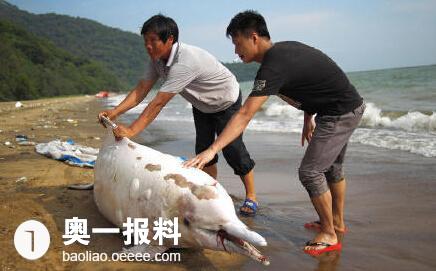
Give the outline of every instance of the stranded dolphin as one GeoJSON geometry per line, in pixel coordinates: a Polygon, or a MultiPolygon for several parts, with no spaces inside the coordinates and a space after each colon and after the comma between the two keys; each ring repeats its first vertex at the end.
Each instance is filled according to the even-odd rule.
{"type": "MultiPolygon", "coordinates": [[[[257,250],[253,245],[266,246],[267,244],[264,238],[255,232],[248,229],[246,225],[237,218],[232,200],[226,191],[217,181],[201,170],[194,168],[183,168],[181,159],[136,143],[126,138],[116,141],[111,131],[108,127],[108,134],[102,145],[95,165],[94,198],[99,210],[106,218],[119,227],[123,226],[128,217],[135,218],[148,218],[150,229],[154,226],[150,223],[161,217],[165,219],[172,219],[178,216],[180,237],[178,247],[206,248],[243,254],[265,265],[269,264],[269,260],[257,250]]],[[[171,238],[171,244],[165,244],[167,248],[173,246],[171,238]]]]}

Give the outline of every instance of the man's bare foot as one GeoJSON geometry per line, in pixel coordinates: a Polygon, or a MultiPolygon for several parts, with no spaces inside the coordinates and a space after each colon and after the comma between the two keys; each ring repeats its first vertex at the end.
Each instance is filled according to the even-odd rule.
{"type": "MultiPolygon", "coordinates": [[[[321,230],[321,226],[320,221],[312,221],[314,222],[309,222],[305,224],[304,225],[305,228],[308,229],[314,230],[319,232],[321,230]]],[[[346,233],[348,229],[343,223],[342,227],[334,226],[336,232],[341,233],[346,233]]]]}
{"type": "Polygon", "coordinates": [[[330,251],[339,250],[341,249],[341,245],[338,241],[336,234],[329,234],[321,232],[319,232],[312,241],[307,242],[305,247],[304,248],[304,252],[311,255],[318,255],[322,253],[330,251]]]}

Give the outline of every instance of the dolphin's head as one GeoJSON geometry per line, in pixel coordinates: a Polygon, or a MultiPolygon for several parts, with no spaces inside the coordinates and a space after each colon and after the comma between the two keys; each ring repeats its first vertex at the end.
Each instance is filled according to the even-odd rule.
{"type": "Polygon", "coordinates": [[[180,223],[181,233],[185,240],[189,240],[192,246],[202,247],[217,250],[237,253],[245,255],[265,265],[269,265],[269,260],[254,246],[266,246],[267,242],[262,236],[255,232],[248,229],[246,225],[236,216],[234,206],[231,199],[220,184],[216,184],[214,188],[219,196],[204,200],[206,199],[199,200],[194,197],[184,197],[178,203],[179,218],[184,223],[180,223]]]}

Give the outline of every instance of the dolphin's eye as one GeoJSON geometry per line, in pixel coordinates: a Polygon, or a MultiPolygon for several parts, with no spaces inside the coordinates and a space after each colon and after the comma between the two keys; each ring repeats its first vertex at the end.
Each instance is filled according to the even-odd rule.
{"type": "Polygon", "coordinates": [[[183,220],[184,225],[188,227],[190,226],[190,224],[189,220],[185,217],[183,220]]]}

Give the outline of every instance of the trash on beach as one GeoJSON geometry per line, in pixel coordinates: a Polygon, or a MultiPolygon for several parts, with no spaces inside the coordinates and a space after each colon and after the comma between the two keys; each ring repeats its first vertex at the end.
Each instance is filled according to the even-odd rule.
{"type": "Polygon", "coordinates": [[[101,140],[101,138],[99,137],[94,137],[95,140],[101,140]]]}
{"type": "Polygon", "coordinates": [[[87,183],[83,184],[80,183],[76,184],[72,184],[67,186],[68,189],[75,190],[93,190],[94,186],[93,183],[87,183]]]}
{"type": "Polygon", "coordinates": [[[35,151],[40,154],[44,155],[48,157],[56,160],[63,161],[70,165],[82,167],[88,167],[93,168],[99,151],[99,149],[94,148],[80,145],[76,144],[72,139],[66,141],[54,140],[47,143],[40,143],[35,146],[35,151]]]}
{"type": "Polygon", "coordinates": [[[71,145],[74,145],[75,143],[73,139],[69,139],[65,141],[67,143],[71,145]]]}
{"type": "Polygon", "coordinates": [[[13,147],[12,143],[8,141],[7,141],[3,143],[5,144],[4,145],[11,148],[13,147]]]}
{"type": "Polygon", "coordinates": [[[36,144],[36,142],[30,141],[22,141],[17,143],[19,144],[17,145],[24,146],[35,146],[36,144]]]}
{"type": "Polygon", "coordinates": [[[32,146],[36,145],[36,143],[32,141],[29,141],[27,136],[25,135],[16,135],[15,140],[16,141],[18,145],[23,146],[32,146]]]}
{"type": "Polygon", "coordinates": [[[15,140],[17,142],[27,141],[28,139],[29,138],[25,135],[16,135],[15,140]]]}
{"type": "Polygon", "coordinates": [[[68,119],[66,120],[68,123],[77,124],[78,122],[78,121],[73,119],[68,119]]]}
{"type": "Polygon", "coordinates": [[[109,97],[109,92],[107,91],[101,91],[95,95],[95,97],[100,98],[105,98],[109,97]]]}
{"type": "Polygon", "coordinates": [[[23,105],[20,101],[17,101],[15,105],[16,108],[20,108],[24,106],[23,105]]]}
{"type": "Polygon", "coordinates": [[[21,177],[17,179],[16,182],[16,183],[21,182],[26,182],[29,180],[25,177],[21,177]]]}

